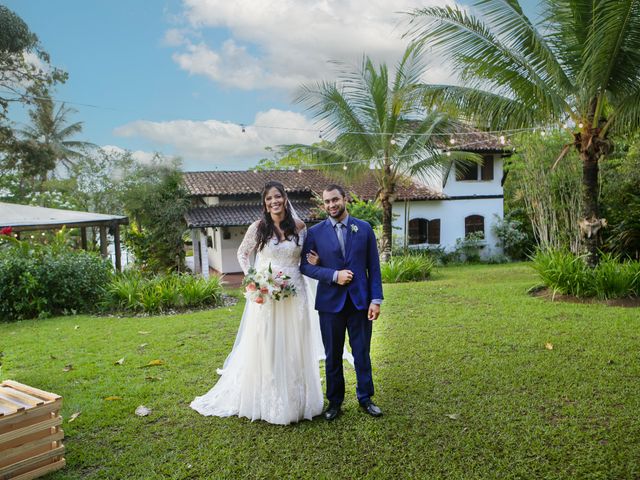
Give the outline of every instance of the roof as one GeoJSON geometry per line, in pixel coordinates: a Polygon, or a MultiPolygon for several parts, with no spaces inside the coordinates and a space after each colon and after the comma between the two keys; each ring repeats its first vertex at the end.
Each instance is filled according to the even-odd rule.
{"type": "MultiPolygon", "coordinates": [[[[248,204],[231,204],[194,208],[188,211],[185,217],[189,228],[219,227],[224,226],[244,226],[249,225],[262,216],[262,207],[260,202],[248,204]]],[[[314,214],[316,206],[313,202],[293,202],[294,207],[299,217],[306,223],[312,222],[317,220],[314,214]]]]}
{"type": "Polygon", "coordinates": [[[128,223],[128,217],[124,216],[102,214],[78,211],[57,209],[0,202],[0,227],[6,227],[10,226],[16,230],[26,230],[58,228],[63,226],[72,227],[92,226],[104,224],[111,224],[115,223],[124,224],[128,223]]]}
{"type": "MultiPolygon", "coordinates": [[[[266,182],[274,180],[281,182],[288,193],[303,193],[321,195],[322,191],[327,185],[336,182],[318,170],[270,170],[268,171],[228,171],[184,172],[183,177],[185,185],[192,196],[225,196],[230,195],[239,196],[255,196],[260,194],[266,182]]],[[[398,187],[397,200],[427,200],[444,199],[446,196],[412,179],[408,179],[398,187]]],[[[345,185],[346,192],[353,193],[365,200],[371,200],[375,198],[379,188],[374,177],[370,175],[365,179],[351,185],[345,185]]]]}

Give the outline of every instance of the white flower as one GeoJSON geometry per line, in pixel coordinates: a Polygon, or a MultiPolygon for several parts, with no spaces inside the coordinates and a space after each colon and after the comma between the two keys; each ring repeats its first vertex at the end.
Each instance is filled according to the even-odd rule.
{"type": "Polygon", "coordinates": [[[350,228],[353,233],[357,233],[358,231],[358,226],[354,224],[351,224],[350,228]]]}

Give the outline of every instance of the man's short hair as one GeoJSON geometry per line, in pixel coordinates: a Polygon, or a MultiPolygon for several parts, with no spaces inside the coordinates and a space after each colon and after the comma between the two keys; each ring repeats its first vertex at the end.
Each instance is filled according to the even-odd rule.
{"type": "Polygon", "coordinates": [[[341,186],[337,184],[330,184],[324,188],[324,191],[330,191],[337,190],[341,195],[341,196],[346,198],[346,194],[344,188],[341,186]]]}

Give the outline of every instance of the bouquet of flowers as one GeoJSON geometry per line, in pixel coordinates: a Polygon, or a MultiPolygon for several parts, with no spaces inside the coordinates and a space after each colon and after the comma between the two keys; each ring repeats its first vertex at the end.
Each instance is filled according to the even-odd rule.
{"type": "Polygon", "coordinates": [[[296,288],[290,281],[291,278],[282,272],[274,273],[270,263],[267,269],[258,271],[254,267],[250,268],[243,281],[243,285],[245,289],[244,297],[248,300],[259,304],[263,304],[270,300],[278,301],[296,294],[296,288]]]}

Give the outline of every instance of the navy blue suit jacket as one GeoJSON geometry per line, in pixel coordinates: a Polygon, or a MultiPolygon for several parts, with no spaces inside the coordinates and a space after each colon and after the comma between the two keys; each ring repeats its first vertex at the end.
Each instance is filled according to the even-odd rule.
{"type": "Polygon", "coordinates": [[[303,274],[319,281],[317,291],[315,306],[316,310],[323,312],[337,313],[343,309],[348,295],[358,310],[367,310],[372,299],[383,299],[382,285],[379,259],[375,235],[369,223],[349,216],[345,231],[345,257],[342,254],[334,228],[329,219],[309,228],[303,248],[300,267],[303,274]],[[354,273],[353,280],[348,284],[343,286],[333,282],[334,271],[344,269],[350,270],[354,273]],[[311,250],[317,252],[320,258],[320,263],[317,267],[306,262],[306,254],[311,250]]]}

